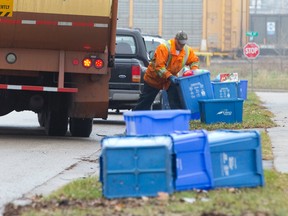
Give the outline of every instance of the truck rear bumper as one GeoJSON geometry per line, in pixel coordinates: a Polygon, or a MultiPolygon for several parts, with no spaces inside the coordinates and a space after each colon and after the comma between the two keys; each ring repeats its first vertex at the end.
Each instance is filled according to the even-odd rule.
{"type": "Polygon", "coordinates": [[[137,101],[139,99],[140,95],[140,91],[136,90],[130,91],[132,90],[128,90],[110,89],[109,92],[109,100],[112,101],[137,101]]]}
{"type": "Polygon", "coordinates": [[[52,87],[42,86],[20,85],[16,85],[0,84],[0,89],[15,90],[34,91],[38,91],[55,92],[60,92],[65,93],[63,92],[70,93],[74,93],[78,92],[78,89],[76,88],[62,88],[52,87]]]}

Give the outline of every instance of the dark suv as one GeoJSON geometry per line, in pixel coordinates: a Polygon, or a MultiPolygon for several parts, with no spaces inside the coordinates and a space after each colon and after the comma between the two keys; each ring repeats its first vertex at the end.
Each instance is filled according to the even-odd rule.
{"type": "Polygon", "coordinates": [[[123,109],[131,109],[135,106],[138,99],[141,91],[143,87],[143,75],[149,63],[148,56],[146,49],[144,40],[141,34],[138,30],[119,28],[118,27],[116,35],[116,46],[115,67],[112,69],[111,76],[109,83],[109,109],[116,109],[116,111],[123,109]]]}

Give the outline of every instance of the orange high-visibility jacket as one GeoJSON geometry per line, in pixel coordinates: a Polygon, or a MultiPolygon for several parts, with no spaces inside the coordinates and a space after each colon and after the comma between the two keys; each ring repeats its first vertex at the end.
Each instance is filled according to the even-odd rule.
{"type": "Polygon", "coordinates": [[[170,82],[168,79],[171,75],[177,76],[177,74],[184,66],[188,66],[193,70],[199,68],[199,58],[195,54],[192,48],[187,45],[186,44],[177,56],[176,51],[175,39],[171,39],[165,43],[158,46],[155,52],[154,56],[147,69],[144,75],[144,80],[151,86],[158,89],[168,89],[170,82]]]}

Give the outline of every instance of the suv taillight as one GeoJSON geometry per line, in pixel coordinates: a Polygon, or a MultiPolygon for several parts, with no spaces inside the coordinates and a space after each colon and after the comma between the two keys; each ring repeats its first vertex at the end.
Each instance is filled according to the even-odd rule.
{"type": "Polygon", "coordinates": [[[141,78],[141,73],[140,66],[132,66],[132,70],[131,68],[132,72],[132,82],[140,82],[141,78]]]}

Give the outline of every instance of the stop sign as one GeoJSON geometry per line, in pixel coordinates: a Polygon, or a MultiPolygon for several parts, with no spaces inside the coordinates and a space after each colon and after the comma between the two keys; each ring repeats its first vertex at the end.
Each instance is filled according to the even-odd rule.
{"type": "Polygon", "coordinates": [[[251,59],[255,59],[260,53],[260,49],[259,45],[253,42],[250,42],[246,44],[243,48],[243,54],[244,54],[246,58],[251,59]]]}

